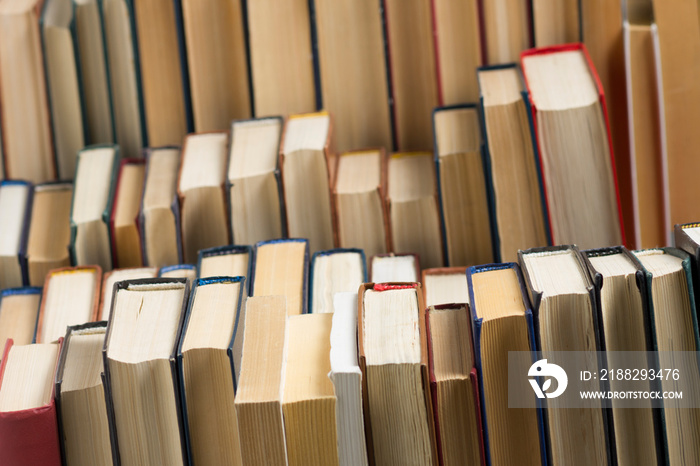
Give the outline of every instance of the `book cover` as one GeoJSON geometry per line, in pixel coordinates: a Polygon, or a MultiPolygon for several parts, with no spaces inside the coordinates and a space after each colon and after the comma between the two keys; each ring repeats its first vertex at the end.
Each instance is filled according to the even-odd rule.
{"type": "Polygon", "coordinates": [[[313,291],[315,264],[318,257],[334,255],[335,254],[359,254],[361,259],[362,267],[363,282],[368,282],[367,266],[366,259],[363,249],[353,248],[335,248],[327,251],[316,251],[311,258],[309,270],[309,277],[308,281],[309,285],[309,295],[307,299],[308,305],[308,313],[313,313],[313,296],[312,298],[313,291]]]}

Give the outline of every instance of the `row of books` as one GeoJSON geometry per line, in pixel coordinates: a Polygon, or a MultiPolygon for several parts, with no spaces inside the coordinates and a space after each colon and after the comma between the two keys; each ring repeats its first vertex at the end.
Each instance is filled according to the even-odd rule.
{"type": "MultiPolygon", "coordinates": [[[[520,250],[517,263],[487,264],[449,272],[456,279],[444,288],[460,295],[445,295],[425,277],[440,278],[446,271],[428,272],[421,282],[368,283],[362,251],[338,250],[315,254],[307,279],[308,243],[304,240],[273,241],[257,244],[253,264],[243,266],[251,251],[202,250],[198,278],[143,278],[156,271],[116,270],[105,281],[101,312],[84,316],[85,323],[46,333],[60,301],[68,313],[99,283],[99,267],[54,271],[44,289],[35,344],[20,344],[21,329],[9,331],[0,369],[0,458],[8,464],[69,464],[499,464],[696,464],[700,459],[700,416],[697,409],[679,409],[678,400],[664,400],[658,410],[650,402],[636,410],[595,402],[593,408],[558,409],[559,399],[549,399],[541,407],[531,392],[532,408],[508,408],[509,352],[529,352],[534,360],[560,351],[665,352],[672,355],[666,364],[684,364],[672,354],[700,350],[696,308],[700,225],[678,225],[674,234],[679,247],[630,252],[622,246],[582,251],[572,245],[520,250]],[[306,312],[306,279],[313,283],[306,312]],[[423,287],[430,289],[431,299],[423,298],[423,287]],[[461,303],[434,304],[459,298],[461,303]],[[237,276],[206,276],[240,272],[237,276]]],[[[40,290],[20,289],[3,293],[0,303],[0,333],[38,306],[40,290]]],[[[664,391],[682,390],[688,399],[700,399],[700,369],[696,363],[682,366],[683,379],[662,379],[659,384],[664,391]]],[[[397,277],[398,260],[414,256],[383,256],[371,261],[377,278],[397,277]]],[[[587,382],[589,389],[615,388],[615,380],[587,382]]],[[[417,270],[408,260],[400,267],[403,274],[417,270]]],[[[640,354],[640,367],[647,367],[646,353],[640,354]]],[[[602,361],[604,367],[615,367],[616,360],[602,361]]]]}
{"type": "Polygon", "coordinates": [[[10,219],[1,233],[8,245],[2,255],[7,265],[0,279],[0,288],[42,284],[47,270],[60,266],[98,264],[107,272],[114,267],[160,266],[195,262],[200,249],[231,244],[250,244],[281,237],[308,238],[312,252],[339,247],[362,248],[368,255],[411,252],[419,254],[424,267],[459,266],[514,260],[519,249],[566,242],[584,247],[622,244],[624,237],[603,95],[585,47],[579,44],[524,52],[522,64],[528,93],[516,64],[482,68],[476,73],[482,93],[480,104],[437,108],[433,114],[435,152],[398,152],[387,156],[381,148],[333,153],[331,114],[324,112],[294,115],[285,120],[278,117],[233,121],[229,131],[187,134],[181,146],[148,149],[145,159],[121,158],[119,145],[88,146],[78,153],[74,189],[67,183],[38,184],[33,191],[29,182],[7,181],[0,187],[0,217],[10,219]],[[49,225],[61,235],[45,235],[49,225]]]}

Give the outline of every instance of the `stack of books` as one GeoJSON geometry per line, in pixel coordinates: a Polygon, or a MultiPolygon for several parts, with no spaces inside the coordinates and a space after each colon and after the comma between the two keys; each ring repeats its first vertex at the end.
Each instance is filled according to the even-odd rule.
{"type": "MultiPolygon", "coordinates": [[[[359,0],[0,0],[0,464],[320,464],[700,464],[700,413],[668,402],[632,410],[610,403],[564,410],[557,400],[540,401],[525,382],[529,408],[509,408],[508,352],[523,351],[530,363],[568,351],[636,351],[695,352],[700,350],[696,304],[700,291],[700,212],[693,175],[700,167],[693,151],[700,115],[700,14],[697,2],[552,0],[359,0]]],[[[691,364],[682,382],[664,380],[659,387],[700,401],[700,372],[691,364]]],[[[601,367],[619,364],[613,354],[601,367]]]]}

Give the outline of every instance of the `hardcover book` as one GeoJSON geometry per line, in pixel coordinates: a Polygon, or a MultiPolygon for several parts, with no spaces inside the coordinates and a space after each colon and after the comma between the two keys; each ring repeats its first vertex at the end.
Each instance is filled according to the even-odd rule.
{"type": "Polygon", "coordinates": [[[189,264],[175,264],[177,265],[166,266],[159,269],[158,277],[169,278],[185,278],[191,281],[195,280],[197,277],[197,271],[196,266],[189,264]]]}
{"type": "Polygon", "coordinates": [[[489,213],[489,190],[484,170],[485,164],[484,146],[479,114],[475,103],[453,107],[436,108],[433,114],[435,138],[434,154],[437,177],[437,189],[440,206],[442,228],[444,233],[443,241],[448,266],[467,266],[491,262],[494,258],[489,213]]]}
{"type": "Polygon", "coordinates": [[[333,179],[330,167],[334,167],[330,150],[332,129],[330,115],[326,112],[309,114],[292,115],[286,122],[282,139],[279,166],[282,174],[284,202],[286,206],[287,233],[289,237],[307,238],[312,252],[330,249],[335,245],[334,220],[331,208],[331,188],[333,179]]]}
{"type": "Polygon", "coordinates": [[[108,402],[111,406],[110,421],[116,464],[139,464],[143,462],[154,464],[183,465],[188,463],[184,435],[176,359],[178,344],[182,331],[189,290],[188,282],[184,279],[157,278],[119,282],[114,293],[112,311],[108,324],[103,353],[108,402]]]}
{"type": "Polygon", "coordinates": [[[368,281],[367,277],[366,262],[364,252],[360,249],[344,249],[340,248],[327,251],[318,251],[312,255],[309,276],[310,290],[309,301],[309,313],[334,313],[334,297],[336,293],[345,292],[357,292],[361,284],[368,281]]]}
{"type": "Polygon", "coordinates": [[[5,180],[0,183],[0,217],[2,221],[0,225],[0,288],[14,288],[28,285],[28,270],[26,254],[28,234],[32,205],[33,186],[29,182],[5,180]]]}
{"type": "Polygon", "coordinates": [[[153,278],[157,278],[158,269],[154,267],[148,267],[146,268],[127,268],[115,269],[104,274],[102,280],[100,299],[98,320],[103,321],[108,321],[111,313],[114,287],[117,282],[127,280],[153,278]]]}
{"type": "Polygon", "coordinates": [[[7,289],[0,291],[0,347],[4,348],[7,340],[12,339],[17,345],[27,345],[33,343],[36,337],[36,330],[42,291],[41,287],[25,287],[19,288],[7,289]]]}
{"type": "Polygon", "coordinates": [[[55,341],[65,335],[65,331],[68,326],[81,324],[98,320],[100,293],[100,288],[102,280],[102,271],[99,266],[80,266],[55,269],[49,272],[44,285],[36,332],[36,343],[47,343],[55,341]]]}
{"type": "Polygon", "coordinates": [[[367,257],[387,253],[390,249],[391,235],[387,207],[384,201],[387,187],[387,159],[383,148],[352,151],[338,154],[335,172],[335,179],[332,186],[332,205],[337,225],[337,241],[340,248],[354,247],[363,249],[367,257]]]}
{"type": "Polygon", "coordinates": [[[177,352],[177,361],[180,380],[180,393],[183,410],[183,422],[187,443],[189,462],[204,465],[241,464],[241,450],[238,425],[234,403],[234,396],[237,374],[240,370],[241,354],[235,351],[234,344],[239,327],[240,312],[245,282],[244,277],[217,277],[196,280],[191,295],[177,352]]]}
{"type": "Polygon", "coordinates": [[[290,238],[260,242],[255,245],[251,284],[251,296],[267,296],[280,295],[286,297],[286,308],[289,315],[303,314],[307,312],[309,256],[309,242],[305,239],[290,238]]]}
{"type": "Polygon", "coordinates": [[[55,399],[62,445],[62,457],[64,464],[91,466],[109,466],[113,464],[113,454],[108,419],[108,408],[106,403],[102,355],[107,323],[103,321],[68,327],[61,352],[55,378],[55,399]]]}
{"type": "Polygon", "coordinates": [[[438,305],[458,303],[469,304],[469,296],[466,278],[466,267],[448,267],[446,268],[441,268],[423,269],[421,276],[421,282],[423,286],[425,300],[424,307],[438,305]]]}
{"type": "Polygon", "coordinates": [[[145,161],[141,159],[122,159],[116,184],[113,204],[109,222],[112,245],[112,255],[114,262],[114,266],[119,268],[138,267],[143,265],[142,247],[139,224],[139,212],[143,194],[145,171],[145,161]]]}
{"type": "Polygon", "coordinates": [[[79,152],[78,157],[70,218],[71,226],[71,239],[70,244],[71,262],[78,265],[97,264],[107,272],[113,268],[113,259],[111,253],[111,239],[108,225],[114,197],[114,193],[119,164],[119,148],[115,146],[88,146],[79,152]]]}
{"type": "Polygon", "coordinates": [[[279,169],[280,140],[284,122],[279,116],[231,122],[226,188],[233,242],[237,244],[254,244],[261,241],[285,237],[284,202],[282,196],[281,175],[279,169]]]}
{"type": "Polygon", "coordinates": [[[229,233],[224,189],[227,141],[227,133],[223,132],[189,134],[186,138],[182,150],[182,158],[178,180],[178,196],[180,201],[183,259],[186,263],[196,263],[198,251],[201,249],[229,244],[229,233]]]}
{"type": "Polygon", "coordinates": [[[159,267],[182,263],[182,252],[180,218],[180,208],[177,193],[177,181],[180,164],[180,153],[179,148],[174,147],[150,148],[146,153],[146,171],[139,220],[143,250],[144,265],[159,267]]]}
{"type": "Polygon", "coordinates": [[[30,218],[26,249],[26,259],[28,271],[28,282],[30,286],[43,286],[46,275],[52,269],[70,266],[70,255],[69,250],[71,233],[70,216],[73,187],[71,183],[56,182],[38,185],[34,187],[33,204],[30,218]]]}
{"type": "Polygon", "coordinates": [[[398,254],[391,253],[375,255],[371,257],[369,263],[369,281],[376,283],[399,282],[418,282],[421,276],[421,268],[419,258],[417,254],[398,254]]]}
{"type": "Polygon", "coordinates": [[[34,465],[61,466],[61,458],[53,381],[59,356],[62,339],[57,343],[22,345],[14,345],[10,338],[5,346],[0,367],[0,456],[4,465],[15,466],[34,465]]]}

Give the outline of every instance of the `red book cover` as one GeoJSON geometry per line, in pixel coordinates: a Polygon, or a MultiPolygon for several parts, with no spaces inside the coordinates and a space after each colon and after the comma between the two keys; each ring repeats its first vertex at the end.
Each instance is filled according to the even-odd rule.
{"type": "MultiPolygon", "coordinates": [[[[437,381],[434,370],[434,365],[433,344],[430,331],[430,322],[431,308],[425,310],[425,319],[427,340],[428,362],[429,372],[430,390],[434,420],[437,449],[439,464],[444,464],[441,434],[438,412],[437,381]]],[[[475,406],[476,422],[474,426],[478,434],[480,465],[486,466],[485,455],[485,449],[482,426],[480,397],[478,379],[476,367],[472,367],[469,374],[469,381],[472,389],[475,402],[475,406]]],[[[445,304],[432,307],[435,309],[450,309],[465,305],[462,304],[445,304]]],[[[469,344],[472,349],[472,354],[474,354],[473,338],[470,330],[469,335],[469,344]]],[[[466,308],[467,316],[469,318],[469,310],[466,308]]]]}
{"type": "MultiPolygon", "coordinates": [[[[9,412],[0,412],[0,463],[4,466],[61,466],[61,461],[58,426],[57,419],[53,383],[51,383],[52,390],[50,403],[42,407],[9,412]]],[[[13,344],[12,340],[8,339],[0,366],[0,388],[2,385],[9,352],[13,344]]],[[[58,357],[63,338],[59,339],[56,364],[58,363],[58,357]]]]}
{"type": "MultiPolygon", "coordinates": [[[[521,52],[520,65],[522,70],[526,88],[530,96],[529,101],[531,108],[533,126],[536,138],[537,150],[540,166],[544,173],[545,169],[543,164],[541,147],[542,147],[538,130],[537,115],[537,108],[530,92],[530,88],[526,71],[525,73],[524,58],[530,56],[551,54],[572,51],[581,51],[585,59],[597,89],[605,123],[607,138],[611,161],[611,167],[614,185],[622,243],[626,244],[624,225],[622,215],[614,154],[608,113],[604,91],[599,77],[588,52],[584,44],[580,43],[572,43],[531,49],[521,52]]],[[[544,183],[543,188],[548,209],[549,223],[551,226],[551,210],[549,205],[550,201],[548,196],[546,183],[544,183]]],[[[554,244],[558,244],[558,239],[553,236],[552,240],[554,244]]]]}

